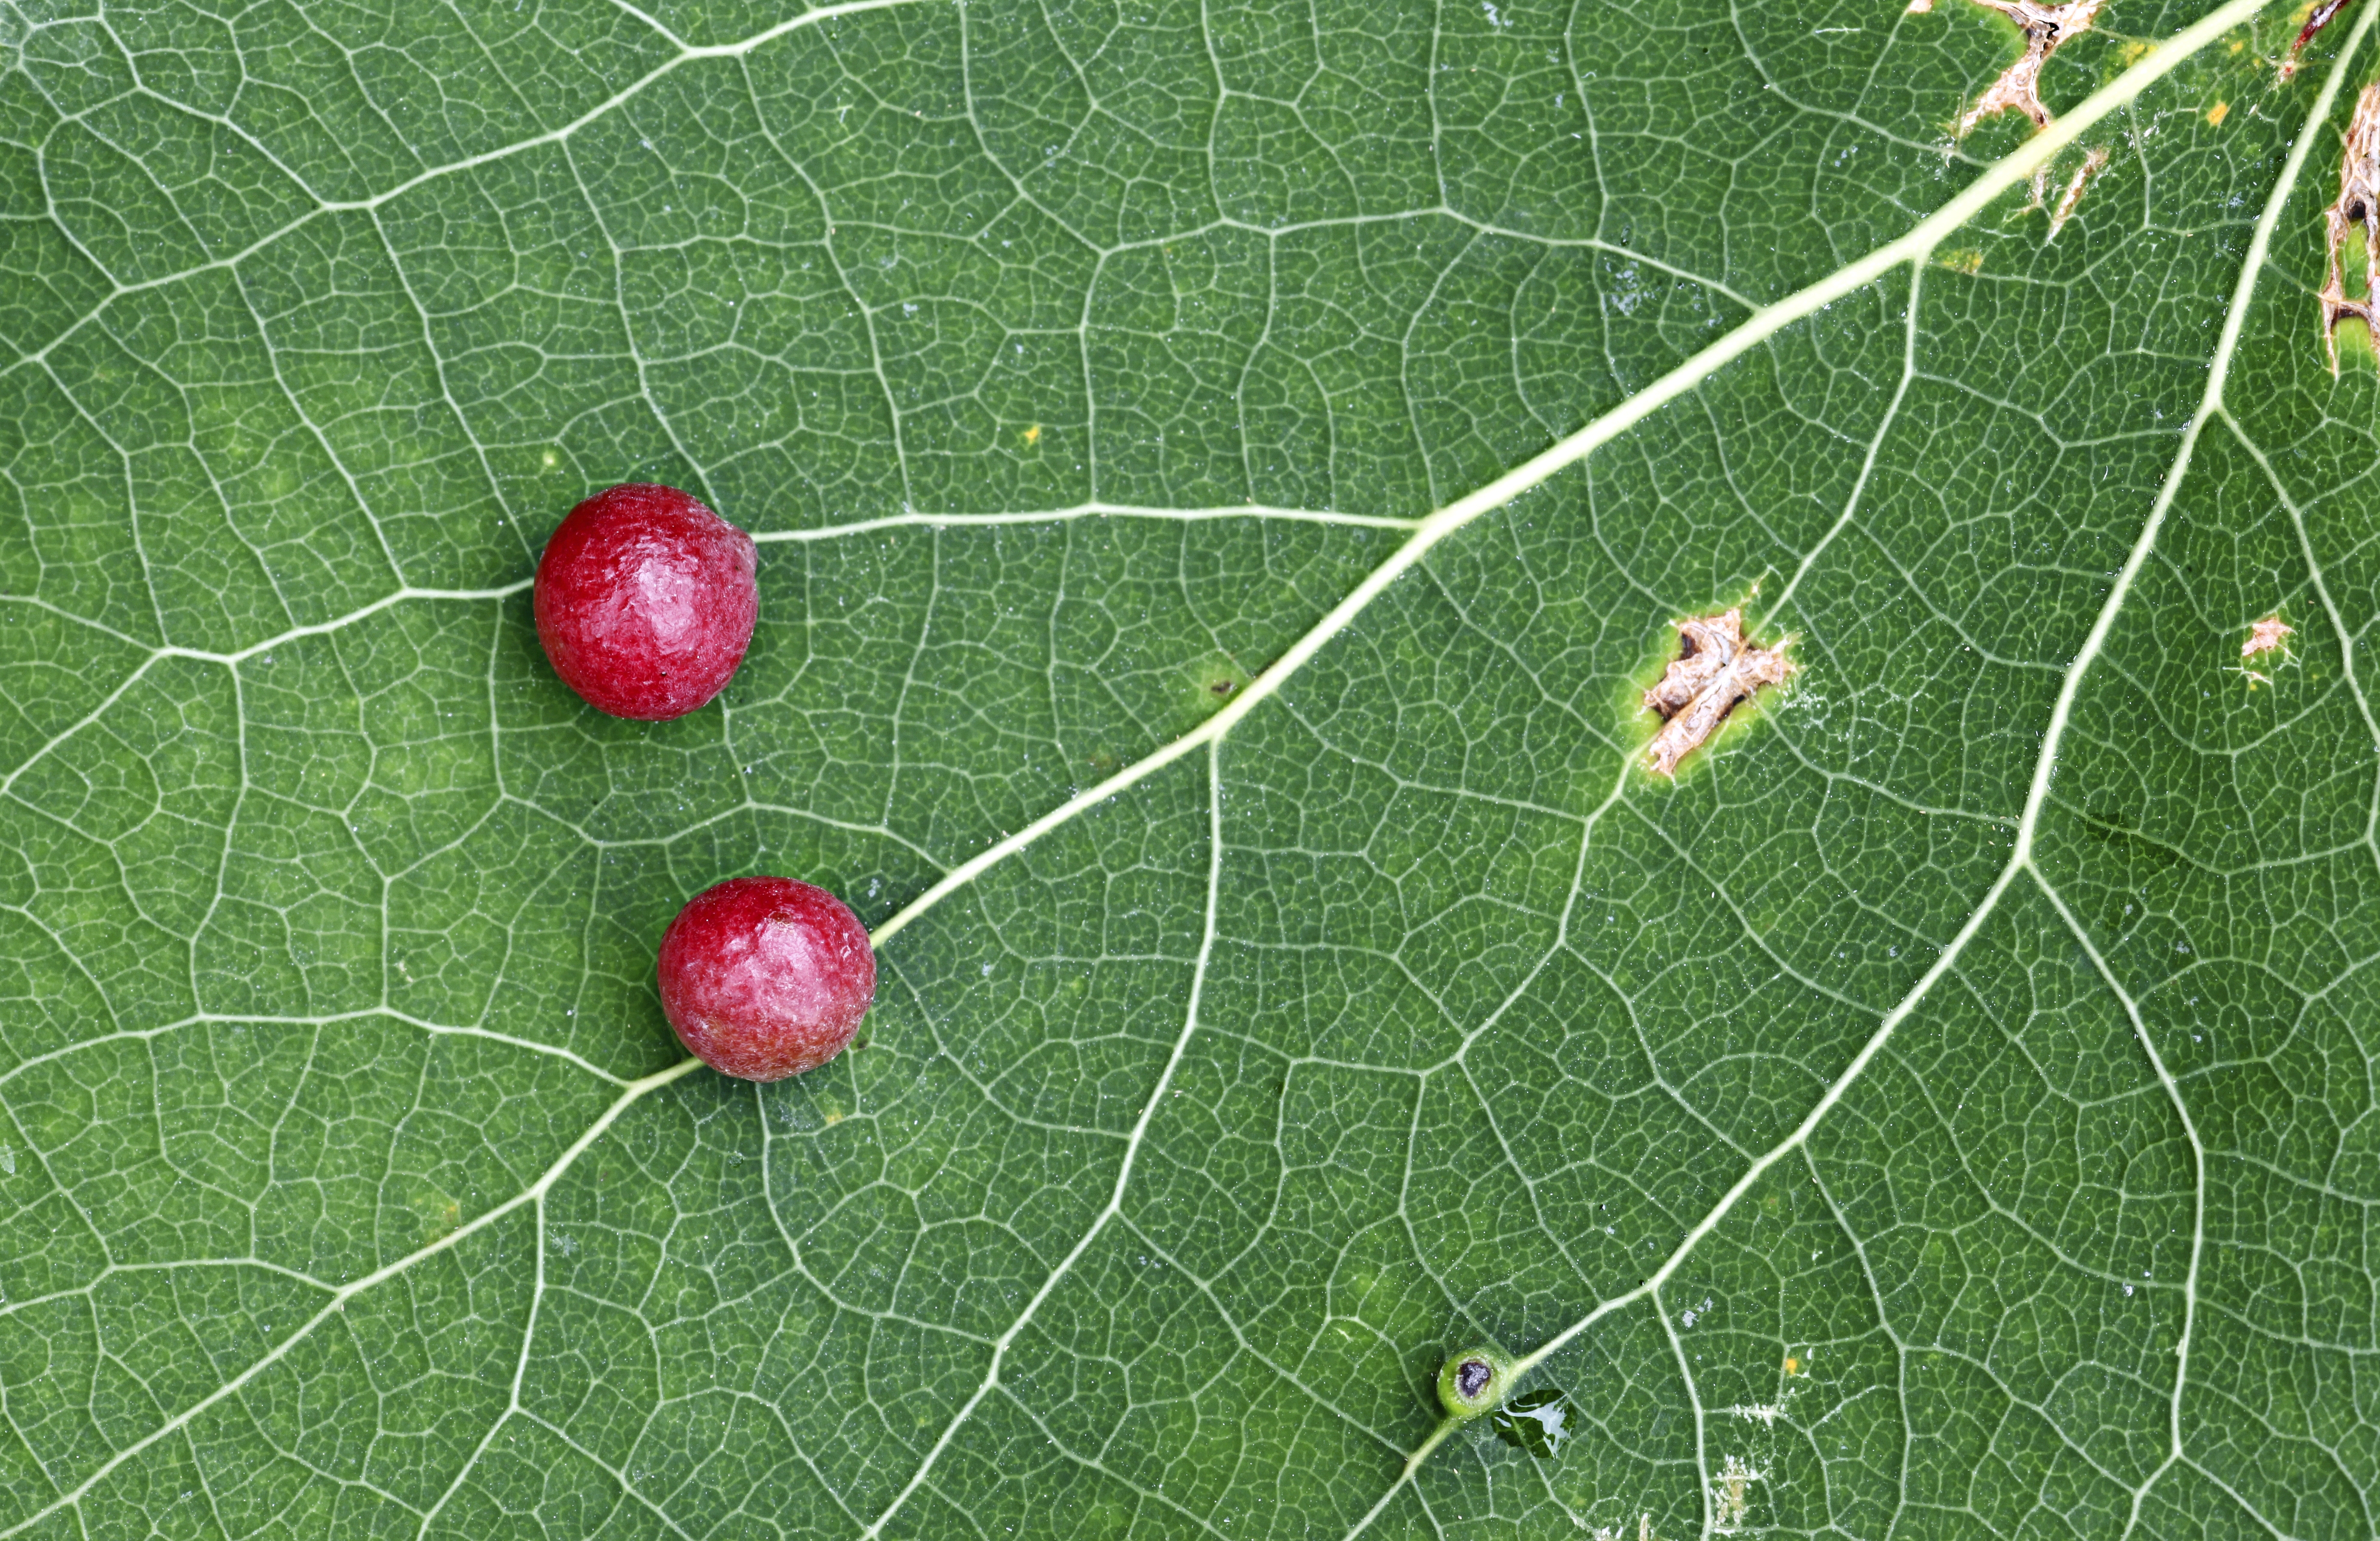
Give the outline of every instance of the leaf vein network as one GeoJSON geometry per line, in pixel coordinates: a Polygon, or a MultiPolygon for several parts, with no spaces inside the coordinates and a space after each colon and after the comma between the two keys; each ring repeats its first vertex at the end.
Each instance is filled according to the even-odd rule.
{"type": "MultiPolygon", "coordinates": [[[[1489,512],[1508,505],[1667,405],[1688,394],[1721,368],[1817,311],[1904,266],[1918,273],[1937,244],[2101,119],[2127,106],[2141,91],[2261,9],[2265,0],[2230,0],[2153,51],[2011,155],[1984,170],[1965,189],[1898,237],[1782,302],[1753,309],[1741,323],[1647,387],[1515,468],[1415,522],[1366,518],[1314,511],[1219,508],[1200,511],[1130,509],[1119,505],[1087,504],[1076,509],[976,518],[905,514],[827,530],[787,532],[761,537],[772,540],[820,540],[907,525],[943,526],[1099,516],[1176,518],[1279,517],[1395,526],[1411,529],[1409,538],[1252,683],[1201,724],[952,868],[877,928],[876,940],[881,947],[941,900],[995,865],[1087,810],[1109,803],[1173,762],[1204,748],[1209,854],[1205,921],[1182,1026],[1167,1062],[1125,1141],[1111,1191],[1104,1207],[993,1344],[989,1367],[976,1389],[946,1424],[900,1491],[861,1533],[874,1538],[916,1492],[929,1484],[938,1460],[985,1398],[1000,1390],[1003,1355],[1122,1209],[1141,1144],[1199,1026],[1199,1002],[1214,945],[1223,854],[1222,741],[1235,725],[1278,692],[1289,678],[1438,544],[1489,512]]],[[[2196,1273],[2204,1237],[2205,1155],[2175,1081],[2158,1054],[2134,1001],[2125,993],[2081,925],[2033,861],[2033,843],[2075,696],[2151,550],[2207,419],[2219,415],[2244,443],[2247,437],[2221,408],[2221,391],[2250,294],[2283,203],[2339,85],[2347,63],[2377,12],[2366,11],[2326,83],[2256,229],[2199,409],[2184,434],[2174,467],[2083,643],[2066,669],[2046,726],[2024,807],[2015,823],[2010,856],[1960,928],[1912,987],[1880,1019],[1875,1031],[1790,1134],[1755,1158],[1719,1200],[1686,1232],[1664,1261],[1636,1288],[1601,1302],[1518,1361],[1524,1375],[1605,1317],[1645,1300],[1656,1305],[1689,1389],[1694,1383],[1680,1342],[1660,1301],[1661,1290],[1690,1255],[1770,1169],[1803,1149],[1812,1132],[1842,1098],[1937,982],[1950,972],[2020,875],[2031,880],[2057,909],[2123,1006],[2145,1053],[2184,1124],[2193,1154],[2196,1210],[2185,1312],[2194,1315],[2196,1273]]],[[[115,1452],[75,1486],[0,1535],[18,1535],[79,1499],[114,1470],[248,1385],[356,1296],[527,1207],[536,1210],[541,1285],[544,1195],[577,1159],[640,1099],[686,1075],[699,1062],[689,1059],[626,1083],[563,1050],[584,1068],[621,1087],[614,1100],[527,1189],[471,1218],[439,1238],[330,1292],[330,1298],[297,1329],[212,1391],[115,1452]]],[[[856,0],[811,11],[737,43],[698,48],[678,43],[680,54],[572,123],[512,146],[427,171],[352,207],[370,210],[437,176],[517,152],[539,143],[558,142],[688,59],[738,55],[796,28],[841,15],[905,3],[901,0],[856,0]]],[[[232,666],[303,637],[328,634],[395,603],[413,599],[500,601],[521,591],[518,583],[493,590],[447,591],[402,588],[340,620],[288,628],[270,640],[229,654],[170,646],[146,647],[148,656],[108,696],[112,702],[156,661],[176,656],[232,666]]],[[[2171,1449],[2157,1471],[2134,1492],[2134,1511],[2158,1475],[2186,1462],[2179,1410],[2187,1375],[2191,1315],[2186,1315],[2172,1396],[2171,1449]]],[[[1454,1426],[1446,1423],[1409,1454],[1395,1482],[1350,1534],[1361,1533],[1381,1513],[1454,1426]]],[[[1575,873],[1554,941],[1530,973],[1531,979],[1563,945],[1571,910],[1580,894],[1575,873]]],[[[100,715],[95,711],[0,780],[4,792],[35,762],[100,715]]],[[[1624,799],[1625,774],[1581,831],[1580,861],[1600,815],[1624,799]]],[[[1525,980],[1464,1041],[1473,1042],[1527,989],[1525,980]]],[[[1709,1472],[1700,1436],[1706,1412],[1695,1397],[1698,1460],[1708,1493],[1709,1472]]],[[[1819,546],[1853,522],[1857,493],[1819,546]]],[[[2350,662],[2350,682],[2368,727],[2380,737],[2350,662]]],[[[511,1405],[498,1423],[516,1414],[535,1418],[519,1405],[517,1368],[511,1405]]],[[[613,1473],[625,1491],[651,1507],[623,1473],[613,1473]]],[[[2323,601],[2346,640],[2337,608],[2324,588],[2323,601]]],[[[152,1038],[170,1027],[109,1036],[152,1038]]],[[[2305,536],[2299,508],[2289,504],[2301,543],[2305,536]]],[[[1797,583],[1819,552],[1815,548],[1792,578],[1797,583]]],[[[1749,918],[1735,912],[1746,935],[1756,936],[1749,918]]],[[[315,213],[350,207],[322,201],[315,213]]],[[[1910,298],[1913,330],[1916,281],[1912,276],[1910,298]]],[[[674,1522],[657,1507],[653,1512],[674,1529],[674,1522]]],[[[419,1024],[434,1031],[470,1031],[419,1024]]],[[[1905,392],[1911,373],[1905,369],[1900,387],[1905,392]]],[[[648,20],[633,6],[621,8],[648,20]]],[[[27,360],[40,362],[47,348],[27,360]]],[[[235,263],[246,251],[217,265],[235,263]]],[[[528,1352],[526,1331],[521,1364],[528,1352]]]]}

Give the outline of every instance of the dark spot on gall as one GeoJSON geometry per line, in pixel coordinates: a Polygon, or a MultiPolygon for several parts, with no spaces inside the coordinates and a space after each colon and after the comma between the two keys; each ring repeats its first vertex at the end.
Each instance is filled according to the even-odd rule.
{"type": "Polygon", "coordinates": [[[1456,1377],[1457,1389],[1467,1401],[1478,1398],[1492,1377],[1492,1366],[1483,1359],[1473,1358],[1464,1360],[1458,1367],[1456,1377]]]}

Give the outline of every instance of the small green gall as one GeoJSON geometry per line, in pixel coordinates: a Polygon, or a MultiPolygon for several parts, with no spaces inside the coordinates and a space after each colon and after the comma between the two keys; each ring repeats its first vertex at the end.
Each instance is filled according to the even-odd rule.
{"type": "Polygon", "coordinates": [[[1457,1419],[1469,1420],[1491,1410],[1502,1401],[1513,1377],[1511,1363],[1499,1350],[1480,1345],[1461,1351],[1447,1359],[1438,1378],[1438,1395],[1444,1409],[1457,1419]]]}

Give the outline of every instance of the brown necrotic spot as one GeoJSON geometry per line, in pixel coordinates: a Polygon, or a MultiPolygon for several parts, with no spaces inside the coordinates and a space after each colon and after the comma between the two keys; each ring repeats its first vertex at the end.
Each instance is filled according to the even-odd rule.
{"type": "Polygon", "coordinates": [[[2252,623],[2250,637],[2242,644],[2240,651],[2243,661],[2265,652],[2279,650],[2285,646],[2285,639],[2293,633],[2293,628],[2285,624],[2277,613],[2252,623]]]}
{"type": "Polygon", "coordinates": [[[1739,701],[1751,696],[1762,686],[1781,685],[1794,670],[1784,655],[1791,639],[1772,649],[1758,647],[1744,638],[1740,608],[1716,615],[1688,618],[1675,623],[1680,637],[1680,655],[1644,697],[1644,705],[1667,719],[1647,750],[1647,767],[1659,775],[1672,776],[1680,760],[1708,739],[1739,701]]]}
{"type": "Polygon", "coordinates": [[[2042,5],[2034,0],[1976,0],[1977,4],[2001,14],[2019,28],[2023,39],[2023,52],[1977,100],[1958,124],[1957,132],[1961,139],[1985,118],[2009,110],[2022,111],[2038,127],[2046,127],[2052,117],[2039,96],[2039,79],[2045,63],[2061,43],[2089,30],[2104,0],[2068,0],[2062,5],[2042,5]]]}
{"type": "Polygon", "coordinates": [[[2327,254],[2326,282],[2319,293],[2329,364],[2334,376],[2338,372],[2337,327],[2349,319],[2362,319],[2368,331],[2373,327],[2374,295],[2380,295],[2380,82],[2363,88],[2344,138],[2338,197],[2325,213],[2327,254]],[[2364,275],[2362,297],[2349,297],[2341,261],[2350,235],[2360,228],[2363,236],[2364,275]]]}
{"type": "Polygon", "coordinates": [[[2073,215],[2082,200],[2086,184],[2093,176],[2108,164],[2110,153],[2104,146],[2089,151],[2082,164],[2071,176],[2061,199],[2051,217],[2048,237],[2053,240],[2073,215]]]}

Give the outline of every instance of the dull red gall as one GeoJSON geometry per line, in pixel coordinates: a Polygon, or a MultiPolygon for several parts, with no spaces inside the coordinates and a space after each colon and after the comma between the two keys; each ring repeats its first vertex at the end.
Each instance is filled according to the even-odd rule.
{"type": "Polygon", "coordinates": [[[589,704],[611,715],[640,721],[668,721],[708,704],[726,685],[746,655],[757,619],[756,546],[749,536],[682,491],[658,485],[631,483],[614,487],[578,504],[560,524],[545,548],[534,580],[533,607],[539,637],[558,675],[589,704]]]}
{"type": "Polygon", "coordinates": [[[798,1074],[830,1062],[850,1044],[873,1000],[877,970],[868,934],[848,907],[822,888],[783,878],[755,876],[726,880],[696,896],[675,916],[662,938],[657,965],[664,1014],[685,1047],[710,1066],[732,1076],[767,1083],[798,1074]]]}

